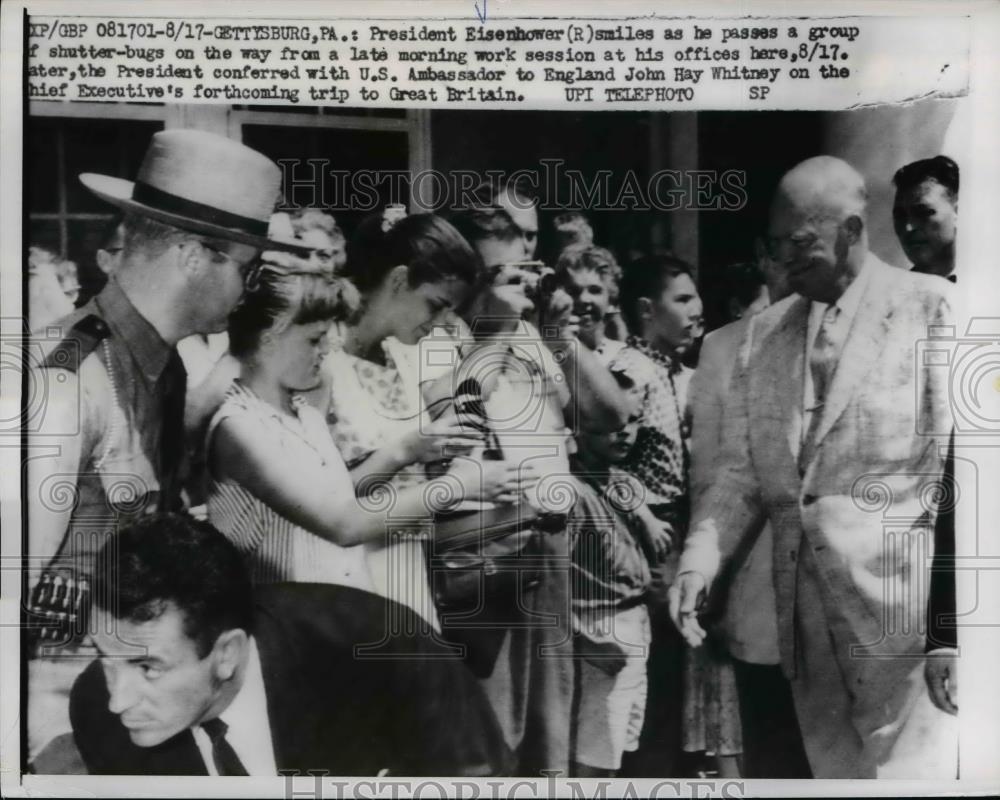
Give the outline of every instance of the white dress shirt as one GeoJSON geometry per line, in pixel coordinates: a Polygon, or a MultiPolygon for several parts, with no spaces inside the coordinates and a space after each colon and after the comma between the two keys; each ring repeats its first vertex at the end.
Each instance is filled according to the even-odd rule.
{"type": "Polygon", "coordinates": [[[834,343],[838,353],[842,352],[861,301],[864,295],[870,272],[867,259],[859,273],[834,304],[828,304],[816,301],[811,303],[807,332],[804,376],[803,417],[801,436],[803,443],[810,428],[813,413],[817,411],[812,372],[809,366],[813,348],[826,311],[832,305],[839,309],[839,313],[834,323],[827,328],[827,335],[834,343]]]}
{"type": "MultiPolygon", "coordinates": [[[[255,641],[251,636],[247,668],[243,684],[235,698],[219,717],[228,727],[226,738],[250,776],[277,776],[277,770],[270,727],[265,689],[259,655],[255,641]]],[[[212,743],[207,733],[200,725],[192,726],[194,737],[210,775],[219,776],[214,762],[212,743]]]]}

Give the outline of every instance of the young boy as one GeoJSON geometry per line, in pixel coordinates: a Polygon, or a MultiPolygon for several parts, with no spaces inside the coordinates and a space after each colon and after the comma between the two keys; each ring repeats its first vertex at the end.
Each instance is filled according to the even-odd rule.
{"type": "Polygon", "coordinates": [[[623,429],[610,433],[595,433],[582,429],[576,435],[578,450],[571,462],[578,496],[568,521],[572,562],[571,581],[579,691],[574,706],[573,766],[576,777],[612,777],[621,765],[623,751],[635,749],[642,726],[646,697],[646,660],[651,628],[644,600],[651,579],[647,555],[654,557],[670,547],[670,536],[645,505],[643,485],[616,466],[627,456],[636,440],[642,400],[632,380],[624,372],[614,372],[620,386],[627,391],[632,413],[623,429]]]}

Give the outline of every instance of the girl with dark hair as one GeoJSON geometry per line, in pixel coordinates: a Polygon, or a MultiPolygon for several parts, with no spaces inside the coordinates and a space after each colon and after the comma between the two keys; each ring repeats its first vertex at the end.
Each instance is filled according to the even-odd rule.
{"type": "MultiPolygon", "coordinates": [[[[464,305],[480,285],[480,264],[471,247],[449,223],[434,214],[406,215],[401,207],[391,207],[364,220],[349,244],[346,274],[361,294],[360,308],[344,332],[344,347],[331,353],[326,364],[332,378],[328,422],[334,439],[349,467],[360,497],[388,484],[396,491],[410,491],[427,484],[427,464],[442,461],[445,446],[450,453],[465,452],[483,469],[484,490],[467,494],[465,498],[514,503],[533,473],[502,461],[483,461],[478,458],[483,435],[461,426],[451,406],[435,420],[421,395],[422,374],[417,343],[439,326],[451,326],[456,320],[454,310],[464,305]]],[[[426,568],[422,540],[414,537],[400,537],[390,542],[370,541],[365,548],[375,591],[415,610],[436,629],[439,625],[426,568]]]]}
{"type": "Polygon", "coordinates": [[[456,497],[497,496],[505,491],[511,476],[503,469],[484,475],[471,461],[457,458],[451,470],[431,485],[398,491],[391,506],[380,507],[357,500],[349,471],[330,436],[322,413],[330,391],[324,380],[323,362],[328,350],[327,333],[332,321],[350,314],[356,294],[348,283],[331,279],[308,262],[284,255],[281,264],[265,264],[251,280],[243,300],[229,317],[230,351],[240,363],[240,374],[210,424],[207,439],[209,482],[208,515],[213,524],[235,543],[246,558],[255,583],[294,581],[334,583],[369,590],[373,588],[364,548],[356,546],[371,542],[380,547],[388,529],[389,511],[418,525],[454,505],[456,497]]]}

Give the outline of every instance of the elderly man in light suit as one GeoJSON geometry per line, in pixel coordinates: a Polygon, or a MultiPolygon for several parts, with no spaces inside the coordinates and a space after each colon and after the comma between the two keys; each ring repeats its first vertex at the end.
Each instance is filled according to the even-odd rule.
{"type": "Polygon", "coordinates": [[[845,162],[824,155],[800,163],[782,178],[772,205],[769,236],[772,256],[786,271],[790,286],[796,293],[750,319],[745,340],[748,354],[734,376],[724,422],[724,448],[712,486],[699,500],[671,598],[671,616],[691,645],[704,639],[696,608],[722,566],[767,520],[774,536],[773,569],[781,665],[791,684],[796,712],[811,770],[816,778],[954,777],[953,750],[932,736],[948,729],[947,716],[932,707],[923,682],[924,620],[935,508],[926,498],[941,476],[943,447],[923,432],[949,429],[946,376],[924,369],[914,355],[929,326],[948,324],[951,315],[945,283],[889,267],[868,251],[865,186],[861,177],[845,162]],[[871,488],[881,488],[891,511],[872,503],[871,488]]]}
{"type": "MultiPolygon", "coordinates": [[[[743,755],[739,766],[743,778],[799,778],[811,776],[795,717],[789,684],[781,673],[775,595],[772,577],[773,536],[769,524],[764,523],[763,529],[732,558],[729,565],[729,579],[716,582],[721,615],[714,632],[732,658],[739,700],[743,737],[743,755]]],[[[738,364],[744,364],[748,356],[745,336],[752,315],[749,308],[740,318],[706,335],[689,391],[689,405],[692,416],[691,453],[691,491],[694,505],[711,487],[722,451],[724,410],[732,378],[738,364]]],[[[767,255],[763,240],[756,240],[756,260],[763,276],[768,304],[776,303],[791,294],[785,271],[767,255]]]]}

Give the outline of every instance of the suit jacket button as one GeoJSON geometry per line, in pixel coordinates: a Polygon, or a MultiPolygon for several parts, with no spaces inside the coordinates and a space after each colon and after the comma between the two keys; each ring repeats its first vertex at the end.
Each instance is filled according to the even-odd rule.
{"type": "Polygon", "coordinates": [[[802,504],[807,506],[813,504],[817,499],[816,495],[810,494],[805,494],[802,499],[802,504]]]}

